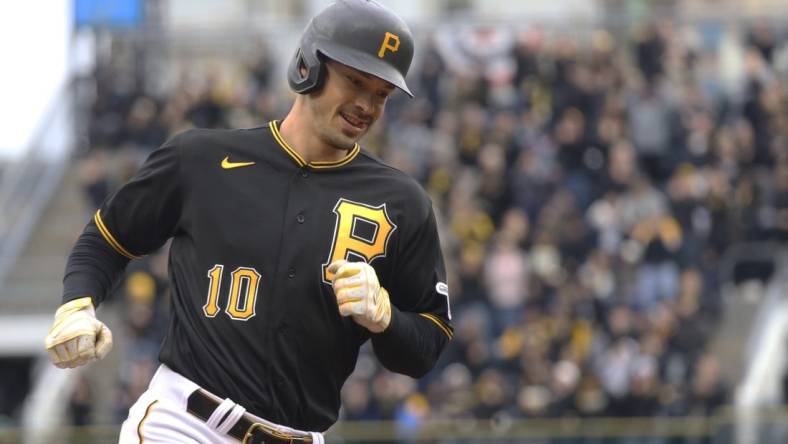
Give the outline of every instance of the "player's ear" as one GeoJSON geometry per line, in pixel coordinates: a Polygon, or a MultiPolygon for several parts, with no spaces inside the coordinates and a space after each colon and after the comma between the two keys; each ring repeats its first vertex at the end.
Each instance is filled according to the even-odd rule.
{"type": "Polygon", "coordinates": [[[304,62],[302,58],[301,60],[299,60],[298,66],[299,74],[303,77],[301,78],[306,78],[309,73],[309,71],[304,62]]]}

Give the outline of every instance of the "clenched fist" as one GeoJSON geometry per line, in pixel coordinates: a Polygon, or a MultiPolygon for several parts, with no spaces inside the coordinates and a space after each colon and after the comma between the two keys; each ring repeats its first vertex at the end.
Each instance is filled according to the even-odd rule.
{"type": "Polygon", "coordinates": [[[388,327],[391,319],[391,307],[388,292],[380,286],[376,273],[373,267],[363,262],[348,262],[344,260],[337,260],[329,265],[328,271],[334,274],[332,284],[339,308],[339,313],[343,316],[350,316],[358,323],[374,333],[380,333],[388,327]]]}
{"type": "Polygon", "coordinates": [[[85,297],[65,303],[56,311],[54,323],[45,340],[45,347],[48,352],[53,363],[60,368],[74,368],[102,358],[108,353],[112,346],[112,335],[108,327],[95,317],[95,311],[90,297],[85,297]]]}

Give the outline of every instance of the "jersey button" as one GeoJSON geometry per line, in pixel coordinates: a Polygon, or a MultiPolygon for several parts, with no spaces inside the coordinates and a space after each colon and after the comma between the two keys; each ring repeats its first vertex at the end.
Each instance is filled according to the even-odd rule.
{"type": "Polygon", "coordinates": [[[309,172],[305,169],[302,169],[300,174],[302,178],[307,178],[309,176],[309,172]]]}
{"type": "Polygon", "coordinates": [[[297,222],[301,224],[304,223],[305,219],[304,215],[302,214],[298,214],[296,217],[297,222]]]}
{"type": "Polygon", "coordinates": [[[292,279],[295,277],[296,273],[295,274],[295,269],[291,268],[288,271],[288,276],[291,280],[292,279]]]}

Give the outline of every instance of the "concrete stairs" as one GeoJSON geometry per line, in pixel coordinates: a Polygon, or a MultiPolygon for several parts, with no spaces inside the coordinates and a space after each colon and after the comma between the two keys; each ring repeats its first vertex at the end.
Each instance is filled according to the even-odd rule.
{"type": "Polygon", "coordinates": [[[50,318],[59,304],[62,288],[62,277],[69,251],[90,216],[80,184],[80,177],[75,164],[67,168],[62,181],[37,223],[26,246],[13,267],[0,291],[0,315],[24,315],[47,314],[50,318]]]}
{"type": "Polygon", "coordinates": [[[720,364],[720,369],[723,379],[733,386],[741,381],[746,366],[747,346],[765,291],[765,286],[759,282],[752,281],[736,286],[731,284],[723,290],[723,296],[726,301],[726,306],[717,331],[709,345],[710,353],[718,359],[720,364]]]}
{"type": "MultiPolygon", "coordinates": [[[[31,236],[0,290],[0,356],[38,356],[38,361],[32,370],[37,375],[33,393],[54,390],[54,381],[62,379],[63,386],[51,422],[59,425],[74,379],[85,373],[95,394],[94,419],[97,424],[110,424],[114,419],[113,401],[116,393],[118,368],[122,367],[125,332],[118,304],[108,304],[99,308],[98,315],[112,330],[115,344],[114,350],[102,361],[77,370],[65,372],[67,378],[53,379],[51,373],[61,375],[62,370],[57,370],[50,364],[43,347],[43,342],[61,299],[63,274],[68,255],[74,243],[93,213],[93,209],[89,207],[80,182],[79,164],[75,162],[65,170],[62,182],[48,203],[31,236]]],[[[37,420],[41,412],[53,406],[42,405],[34,395],[27,402],[22,422],[25,427],[42,426],[37,420]]],[[[53,404],[51,399],[43,404],[53,404]]]]}
{"type": "Polygon", "coordinates": [[[747,281],[737,285],[730,283],[723,288],[723,296],[726,304],[724,313],[717,330],[709,346],[711,353],[720,361],[720,370],[724,380],[734,387],[741,383],[745,372],[751,360],[751,344],[753,333],[757,324],[763,321],[764,309],[768,310],[769,305],[764,305],[769,289],[776,285],[783,285],[788,274],[788,252],[776,250],[778,246],[773,246],[769,254],[773,258],[775,265],[775,271],[770,281],[765,283],[755,280],[747,281]]]}

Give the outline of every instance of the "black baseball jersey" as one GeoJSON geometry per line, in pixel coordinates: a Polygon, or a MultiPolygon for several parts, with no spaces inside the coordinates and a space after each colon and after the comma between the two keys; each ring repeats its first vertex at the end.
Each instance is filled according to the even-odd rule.
{"type": "MultiPolygon", "coordinates": [[[[190,130],[175,137],[151,154],[136,176],[103,204],[83,234],[87,240],[93,231],[124,264],[130,259],[155,251],[172,237],[168,267],[172,286],[171,322],[159,356],[163,363],[217,395],[231,398],[258,416],[299,429],[323,431],[337,420],[341,387],[354,368],[360,346],[371,337],[375,353],[386,368],[417,377],[429,370],[453,334],[444,266],[431,202],[417,183],[407,175],[382,163],[356,145],[342,161],[307,163],[282,139],[275,121],[263,127],[245,130],[190,130]],[[387,331],[374,335],[348,317],[340,317],[326,265],[341,258],[366,261],[374,267],[382,285],[390,292],[393,319],[387,331]]],[[[64,301],[89,294],[97,305],[104,297],[113,273],[97,274],[79,251],[79,241],[67,266],[64,301]]]]}

